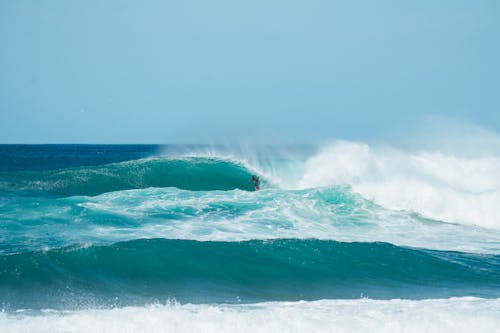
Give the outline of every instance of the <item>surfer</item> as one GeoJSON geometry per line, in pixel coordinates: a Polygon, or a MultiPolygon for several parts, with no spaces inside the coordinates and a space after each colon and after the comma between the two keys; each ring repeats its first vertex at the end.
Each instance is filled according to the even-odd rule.
{"type": "Polygon", "coordinates": [[[255,190],[258,191],[260,190],[260,181],[258,177],[254,175],[252,175],[252,180],[255,190]]]}

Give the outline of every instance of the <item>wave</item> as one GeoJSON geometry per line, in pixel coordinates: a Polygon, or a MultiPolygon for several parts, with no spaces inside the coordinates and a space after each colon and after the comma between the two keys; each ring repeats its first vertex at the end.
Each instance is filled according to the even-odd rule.
{"type": "Polygon", "coordinates": [[[348,186],[356,193],[390,210],[410,212],[434,220],[500,229],[500,211],[497,204],[500,200],[500,156],[497,150],[475,154],[462,154],[447,150],[442,151],[428,147],[424,150],[412,151],[390,147],[371,146],[365,143],[337,141],[320,149],[307,147],[293,151],[280,147],[267,151],[236,151],[232,154],[229,150],[179,153],[178,157],[144,159],[98,166],[87,166],[57,170],[4,172],[0,173],[0,191],[6,196],[13,192],[17,195],[24,191],[28,195],[41,193],[58,196],[97,195],[107,192],[154,187],[174,187],[187,190],[253,190],[250,178],[253,173],[259,174],[264,180],[264,188],[274,187],[284,190],[308,189],[322,187],[348,186]]]}
{"type": "Polygon", "coordinates": [[[96,195],[113,191],[154,187],[175,187],[188,190],[226,190],[239,189],[249,191],[254,189],[251,182],[252,172],[240,163],[224,159],[208,157],[186,157],[184,158],[155,158],[136,160],[99,166],[92,166],[35,172],[31,171],[7,172],[0,173],[0,191],[10,192],[15,191],[24,191],[32,194],[37,192],[48,193],[59,196],[96,195]]]}
{"type": "Polygon", "coordinates": [[[67,309],[84,307],[138,305],[161,300],[175,299],[181,302],[208,303],[221,303],[271,301],[284,301],[370,297],[377,299],[408,298],[420,299],[459,296],[499,297],[498,282],[500,278],[500,256],[468,254],[459,252],[439,251],[400,247],[385,243],[345,243],[332,241],[287,239],[237,242],[203,242],[184,240],[149,239],[117,243],[113,245],[71,248],[0,256],[0,297],[6,309],[32,308],[37,309],[56,307],[67,309]]]}
{"type": "Polygon", "coordinates": [[[268,302],[249,305],[235,304],[192,304],[180,305],[176,303],[165,305],[72,311],[45,310],[38,314],[22,311],[15,313],[0,313],[0,325],[4,332],[29,333],[36,331],[41,333],[74,332],[172,332],[300,332],[330,332],[347,333],[366,332],[368,327],[370,331],[383,333],[418,332],[439,333],[500,332],[500,317],[497,312],[500,307],[500,299],[485,299],[464,297],[460,298],[425,300],[392,300],[386,301],[365,299],[355,300],[324,300],[308,302],[268,302]]]}
{"type": "Polygon", "coordinates": [[[317,154],[306,161],[303,175],[294,188],[306,188],[327,187],[339,185],[350,185],[353,191],[389,209],[414,212],[431,219],[500,229],[500,173],[500,156],[495,152],[475,156],[436,150],[410,152],[405,150],[388,147],[374,147],[364,143],[339,141],[326,146],[317,154]]]}

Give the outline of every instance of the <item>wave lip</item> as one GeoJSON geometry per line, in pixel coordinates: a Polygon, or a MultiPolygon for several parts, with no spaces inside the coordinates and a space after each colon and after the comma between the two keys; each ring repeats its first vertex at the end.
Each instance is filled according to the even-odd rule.
{"type": "Polygon", "coordinates": [[[0,257],[0,297],[9,309],[29,308],[36,309],[55,307],[76,308],[100,305],[135,305],[173,298],[181,302],[210,303],[311,300],[368,297],[378,299],[406,298],[415,299],[459,296],[500,297],[498,286],[500,279],[500,256],[478,255],[456,252],[426,250],[400,247],[385,243],[343,243],[334,241],[286,239],[261,241],[227,242],[203,242],[183,240],[149,239],[125,242],[112,245],[62,249],[11,255],[0,257]]]}
{"type": "Polygon", "coordinates": [[[8,172],[0,173],[0,191],[18,191],[49,193],[57,196],[94,195],[115,191],[153,187],[175,187],[181,189],[197,191],[204,190],[228,190],[239,189],[249,191],[254,189],[251,182],[252,172],[244,166],[234,161],[209,157],[186,157],[182,158],[155,158],[136,160],[99,166],[90,166],[75,168],[34,172],[30,171],[8,172]]]}

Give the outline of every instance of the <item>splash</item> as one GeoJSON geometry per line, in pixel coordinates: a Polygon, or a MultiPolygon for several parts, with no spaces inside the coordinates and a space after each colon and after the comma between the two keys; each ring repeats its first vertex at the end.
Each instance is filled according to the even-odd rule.
{"type": "Polygon", "coordinates": [[[354,192],[389,209],[415,212],[424,217],[448,222],[470,224],[493,228],[500,228],[500,173],[500,156],[463,157],[439,152],[411,152],[394,148],[374,148],[365,143],[339,141],[327,146],[318,154],[306,161],[306,171],[296,187],[303,188],[325,187],[344,184],[350,185],[354,192]]]}

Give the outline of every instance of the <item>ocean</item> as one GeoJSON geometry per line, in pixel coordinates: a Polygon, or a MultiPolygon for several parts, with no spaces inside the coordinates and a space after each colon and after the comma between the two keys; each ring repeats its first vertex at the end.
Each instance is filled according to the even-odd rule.
{"type": "Polygon", "coordinates": [[[375,146],[360,142],[337,141],[321,145],[219,146],[195,145],[0,145],[0,332],[13,332],[367,332],[500,332],[500,155],[463,156],[437,151],[375,146]],[[252,174],[261,178],[261,191],[254,191],[252,174]]]}

